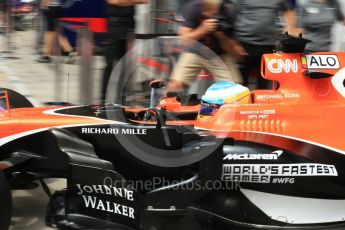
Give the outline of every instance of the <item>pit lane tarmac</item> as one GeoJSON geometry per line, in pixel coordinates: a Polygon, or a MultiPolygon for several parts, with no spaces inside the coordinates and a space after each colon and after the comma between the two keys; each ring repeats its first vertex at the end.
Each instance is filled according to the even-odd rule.
{"type": "MultiPolygon", "coordinates": [[[[50,230],[53,228],[46,227],[45,222],[45,215],[46,207],[49,201],[48,197],[43,190],[41,186],[38,186],[37,188],[29,190],[17,190],[12,192],[13,200],[13,213],[12,222],[10,230],[50,230]]],[[[60,179],[51,179],[46,181],[53,194],[54,190],[60,190],[66,187],[66,180],[60,179]]]]}

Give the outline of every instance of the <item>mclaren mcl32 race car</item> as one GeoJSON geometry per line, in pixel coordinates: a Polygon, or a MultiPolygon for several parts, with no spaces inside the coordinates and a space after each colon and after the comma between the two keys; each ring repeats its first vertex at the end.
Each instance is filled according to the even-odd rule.
{"type": "Polygon", "coordinates": [[[342,120],[345,115],[345,53],[319,53],[307,54],[290,51],[263,55],[262,61],[262,77],[274,81],[274,89],[249,91],[246,87],[227,82],[217,83],[209,88],[199,105],[186,105],[175,97],[164,100],[159,107],[147,109],[129,109],[114,104],[104,107],[96,106],[34,107],[22,95],[7,89],[2,89],[0,119],[0,229],[8,228],[11,216],[11,189],[26,189],[33,182],[39,180],[49,195],[49,189],[44,182],[44,178],[67,178],[66,189],[52,195],[47,210],[46,222],[51,226],[70,229],[279,229],[345,229],[345,144],[343,132],[345,124],[342,120]]]}

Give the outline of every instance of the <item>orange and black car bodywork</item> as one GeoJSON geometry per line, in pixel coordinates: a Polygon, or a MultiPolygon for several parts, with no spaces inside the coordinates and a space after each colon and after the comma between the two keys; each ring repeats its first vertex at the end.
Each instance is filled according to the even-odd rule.
{"type": "MultiPolygon", "coordinates": [[[[11,96],[7,95],[0,111],[0,180],[5,175],[8,183],[2,183],[0,190],[9,184],[13,188],[23,188],[34,180],[52,177],[67,178],[66,205],[66,219],[97,228],[120,228],[165,229],[167,225],[173,228],[205,229],[345,229],[345,203],[345,145],[343,131],[345,124],[342,120],[345,113],[345,55],[341,53],[319,53],[315,54],[287,53],[264,54],[262,61],[262,76],[276,82],[274,90],[254,90],[249,95],[248,104],[225,104],[209,117],[197,120],[178,120],[164,119],[166,113],[181,113],[186,112],[175,99],[168,99],[161,103],[161,109],[137,110],[111,106],[103,110],[96,106],[51,107],[34,108],[27,105],[16,105],[11,102],[11,96]],[[130,215],[108,214],[99,203],[92,209],[86,207],[82,196],[87,190],[77,189],[84,186],[104,185],[105,177],[112,180],[145,181],[155,178],[178,181],[177,186],[168,186],[163,183],[152,189],[143,188],[134,190],[134,199],[102,196],[94,190],[89,193],[95,197],[132,208],[135,212],[135,219],[130,215]],[[129,150],[133,149],[143,155],[153,149],[158,157],[169,154],[180,156],[192,154],[195,149],[207,149],[214,142],[221,143],[202,159],[177,165],[171,155],[167,164],[150,163],[151,155],[144,159],[129,150]],[[219,188],[210,187],[210,181],[221,183],[219,188]],[[201,183],[201,187],[183,187],[196,182],[201,183]],[[145,121],[147,117],[154,117],[159,122],[145,121]],[[168,145],[165,137],[166,133],[170,138],[168,145]]],[[[191,116],[200,106],[189,106],[187,111],[191,116]]]]}
{"type": "MultiPolygon", "coordinates": [[[[100,106],[43,107],[34,108],[25,98],[12,90],[2,89],[3,93],[0,116],[1,153],[0,162],[1,169],[0,174],[1,187],[6,194],[1,199],[11,200],[8,191],[8,183],[12,189],[23,189],[31,187],[32,182],[46,178],[67,178],[67,189],[64,194],[66,209],[65,221],[60,226],[54,219],[55,226],[62,227],[71,227],[71,223],[79,223],[75,228],[108,229],[145,229],[162,224],[167,225],[170,220],[165,215],[171,216],[173,220],[177,216],[184,216],[185,210],[190,201],[197,198],[196,194],[201,192],[165,189],[164,180],[175,181],[183,184],[195,179],[199,168],[204,168],[212,162],[205,159],[189,164],[165,166],[149,163],[132,154],[127,149],[127,144],[144,143],[139,151],[147,152],[151,149],[159,150],[158,154],[165,155],[164,151],[176,150],[174,154],[179,155],[185,154],[183,148],[186,143],[193,143],[200,140],[199,135],[185,133],[181,129],[174,126],[168,127],[158,127],[150,122],[142,125],[130,120],[136,119],[135,110],[125,111],[126,118],[123,117],[124,108],[109,105],[105,110],[100,106]],[[148,181],[155,184],[149,186],[129,187],[124,179],[136,183],[148,181]],[[167,133],[171,138],[169,145],[165,144],[163,133],[167,133]],[[85,199],[97,199],[98,204],[93,203],[85,199]],[[121,176],[122,172],[127,172],[125,177],[121,176]],[[96,186],[98,190],[89,191],[96,186]],[[156,212],[162,210],[163,216],[156,212]],[[1,180],[5,174],[7,180],[1,180]],[[127,197],[123,197],[126,190],[127,197]]],[[[3,203],[3,210],[9,210],[0,218],[0,223],[7,227],[9,223],[11,205],[3,203]]],[[[214,175],[210,174],[206,178],[215,179],[214,175]]]]}
{"type": "Polygon", "coordinates": [[[344,184],[342,179],[344,175],[345,153],[344,135],[342,131],[345,127],[342,117],[345,112],[345,67],[345,53],[286,54],[282,53],[275,53],[263,55],[261,68],[263,77],[269,80],[275,81],[275,90],[255,90],[251,92],[249,104],[231,104],[222,106],[213,116],[203,120],[196,121],[195,128],[207,130],[214,135],[228,136],[235,139],[234,147],[229,147],[225,152],[222,179],[231,181],[236,180],[241,181],[241,190],[245,197],[254,204],[265,214],[273,219],[296,225],[300,224],[313,223],[321,226],[331,222],[342,222],[343,213],[333,205],[344,202],[344,184]],[[260,155],[251,154],[249,149],[238,153],[238,146],[242,145],[247,148],[259,149],[261,145],[272,148],[271,155],[260,155]]]}

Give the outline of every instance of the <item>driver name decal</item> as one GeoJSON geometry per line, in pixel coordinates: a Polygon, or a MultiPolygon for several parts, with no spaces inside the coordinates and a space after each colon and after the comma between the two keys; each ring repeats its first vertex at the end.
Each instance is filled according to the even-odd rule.
{"type": "Polygon", "coordinates": [[[306,55],[304,56],[306,57],[302,56],[302,64],[304,68],[309,69],[338,69],[340,68],[340,64],[337,56],[335,55],[306,55]]]}

